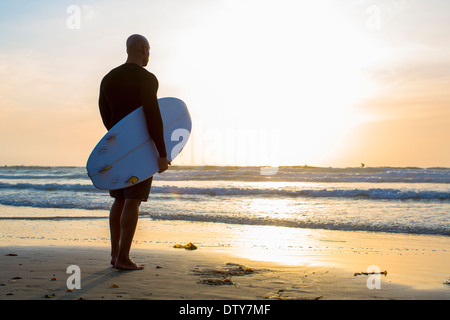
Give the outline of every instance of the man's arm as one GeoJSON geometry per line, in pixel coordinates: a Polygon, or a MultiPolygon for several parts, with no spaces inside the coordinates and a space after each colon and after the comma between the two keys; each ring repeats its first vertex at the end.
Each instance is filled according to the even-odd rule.
{"type": "Polygon", "coordinates": [[[162,117],[160,111],[157,98],[158,82],[156,78],[152,75],[141,90],[141,96],[143,104],[143,108],[146,116],[147,125],[150,136],[153,140],[159,153],[159,158],[166,158],[167,154],[165,146],[162,117]]]}
{"type": "Polygon", "coordinates": [[[102,91],[103,90],[100,90],[99,99],[99,106],[100,114],[102,118],[103,123],[107,130],[110,130],[112,126],[111,123],[111,111],[109,107],[102,91]]]}

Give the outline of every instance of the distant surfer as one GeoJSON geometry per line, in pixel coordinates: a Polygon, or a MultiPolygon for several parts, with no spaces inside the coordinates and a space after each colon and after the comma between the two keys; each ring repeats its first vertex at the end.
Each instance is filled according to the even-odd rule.
{"type": "MultiPolygon", "coordinates": [[[[166,152],[163,131],[163,125],[157,98],[157,92],[159,84],[157,78],[143,67],[148,65],[150,53],[150,46],[148,41],[144,36],[135,34],[127,39],[126,45],[128,58],[125,63],[109,72],[103,79],[100,86],[99,103],[100,114],[107,130],[111,129],[117,122],[136,109],[143,105],[150,136],[153,140],[159,153],[158,165],[160,173],[168,169],[169,163],[166,152]]],[[[152,178],[149,179],[127,188],[110,191],[110,195],[115,199],[111,208],[109,220],[111,239],[111,263],[116,269],[137,270],[143,269],[130,260],[129,254],[138,219],[140,203],[147,200],[151,189],[152,178]]]]}

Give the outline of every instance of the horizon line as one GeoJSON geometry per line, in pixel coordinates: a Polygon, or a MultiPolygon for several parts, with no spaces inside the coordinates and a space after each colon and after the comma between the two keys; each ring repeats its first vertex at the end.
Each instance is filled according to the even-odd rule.
{"type": "MultiPolygon", "coordinates": [[[[392,165],[360,166],[328,166],[302,165],[284,165],[276,166],[248,165],[225,165],[203,164],[204,165],[196,164],[191,165],[172,165],[168,168],[185,168],[189,167],[200,168],[255,168],[297,168],[320,169],[362,169],[389,168],[396,169],[394,168],[403,169],[450,169],[450,166],[396,166],[392,165]]],[[[23,168],[79,168],[85,168],[85,166],[79,165],[5,165],[0,165],[0,168],[12,168],[16,167],[23,168]]]]}

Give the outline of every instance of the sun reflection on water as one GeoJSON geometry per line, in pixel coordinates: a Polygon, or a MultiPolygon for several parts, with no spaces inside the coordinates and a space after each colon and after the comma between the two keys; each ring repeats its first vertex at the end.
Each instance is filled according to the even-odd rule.
{"type": "Polygon", "coordinates": [[[317,265],[321,265],[320,256],[322,255],[320,246],[316,237],[315,230],[283,227],[263,226],[243,226],[239,230],[240,234],[235,235],[247,240],[247,245],[240,246],[240,250],[236,254],[241,257],[257,261],[264,261],[289,265],[306,265],[310,266],[317,265]]]}

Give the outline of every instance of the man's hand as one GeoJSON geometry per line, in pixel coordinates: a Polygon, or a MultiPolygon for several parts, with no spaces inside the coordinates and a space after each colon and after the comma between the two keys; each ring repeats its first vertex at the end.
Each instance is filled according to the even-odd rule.
{"type": "Polygon", "coordinates": [[[158,163],[159,169],[158,173],[161,173],[167,170],[169,165],[171,165],[171,162],[168,161],[167,157],[159,157],[158,159],[158,163]]]}

